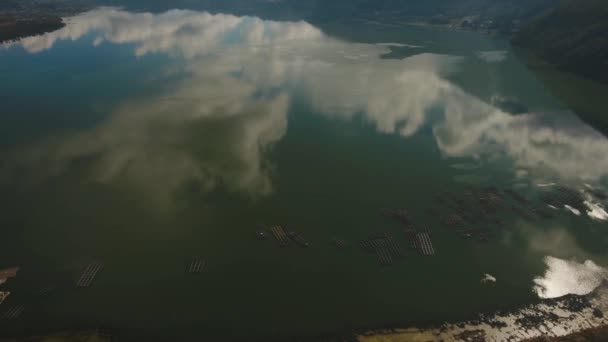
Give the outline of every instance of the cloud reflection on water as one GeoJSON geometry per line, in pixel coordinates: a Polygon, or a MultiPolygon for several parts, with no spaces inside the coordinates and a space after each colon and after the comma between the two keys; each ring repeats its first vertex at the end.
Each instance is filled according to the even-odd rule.
{"type": "Polygon", "coordinates": [[[326,116],[348,119],[361,115],[381,132],[408,137],[418,132],[424,125],[432,124],[434,137],[441,152],[446,156],[457,157],[503,154],[511,158],[516,166],[556,177],[569,180],[599,181],[608,171],[608,142],[603,136],[571,116],[531,113],[514,116],[471,95],[447,80],[446,76],[457,72],[463,57],[422,53],[402,60],[381,59],[389,50],[386,44],[357,44],[338,40],[325,35],[318,29],[304,22],[272,22],[256,18],[178,10],[159,14],[127,12],[116,8],[102,8],[71,18],[65,28],[45,35],[23,39],[18,44],[29,52],[36,53],[50,49],[58,40],[77,40],[91,34],[93,43],[133,44],[135,57],[161,52],[172,57],[188,75],[178,86],[157,98],[134,100],[119,107],[107,122],[90,131],[80,133],[55,144],[37,146],[26,159],[34,165],[59,170],[66,169],[71,160],[88,155],[97,155],[96,179],[108,181],[120,175],[129,175],[143,183],[166,184],[160,191],[169,192],[187,180],[196,180],[210,190],[219,182],[233,189],[268,194],[271,184],[263,152],[286,134],[288,105],[291,96],[298,94],[307,98],[315,111],[326,116]],[[442,118],[435,122],[430,122],[428,113],[433,109],[443,112],[442,118]],[[215,131],[205,131],[204,127],[222,127],[215,131]],[[214,148],[219,142],[223,149],[214,148]]]}
{"type": "Polygon", "coordinates": [[[604,280],[608,279],[608,270],[597,265],[593,261],[588,260],[583,263],[565,260],[549,256],[545,258],[547,269],[544,275],[533,280],[535,284],[533,288],[539,297],[544,298],[557,298],[568,294],[585,295],[591,292],[601,284],[604,280]]]}

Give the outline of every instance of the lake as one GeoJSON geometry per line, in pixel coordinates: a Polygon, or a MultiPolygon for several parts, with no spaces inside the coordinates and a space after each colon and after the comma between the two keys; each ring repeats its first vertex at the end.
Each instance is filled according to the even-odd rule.
{"type": "Polygon", "coordinates": [[[12,294],[2,306],[20,305],[26,309],[18,320],[0,322],[1,329],[13,334],[104,326],[119,331],[125,339],[290,340],[392,325],[419,325],[460,319],[570,293],[587,294],[606,276],[608,231],[607,227],[608,140],[556,98],[516,56],[506,41],[474,33],[410,25],[393,26],[370,22],[314,24],[191,10],[135,12],[117,8],[100,8],[69,18],[66,28],[0,46],[0,228],[0,268],[20,266],[19,275],[2,286],[12,294]],[[94,260],[104,265],[89,288],[74,287],[84,268],[94,260]],[[280,225],[292,240],[283,247],[269,229],[280,225]],[[201,274],[187,273],[192,258],[205,261],[201,274]],[[432,241],[433,255],[425,255],[420,243],[424,233],[432,241]],[[497,281],[482,281],[487,273],[497,281]],[[568,263],[551,263],[549,256],[568,263]]]}

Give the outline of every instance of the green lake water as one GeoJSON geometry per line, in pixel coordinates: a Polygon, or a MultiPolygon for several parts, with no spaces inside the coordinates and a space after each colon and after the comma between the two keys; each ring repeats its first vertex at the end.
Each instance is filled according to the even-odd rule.
{"type": "MultiPolygon", "coordinates": [[[[395,27],[369,24],[330,24],[320,27],[301,21],[288,22],[184,10],[155,13],[138,13],[104,7],[70,18],[65,29],[0,46],[0,268],[20,265],[19,275],[2,286],[13,293],[0,308],[20,305],[26,309],[19,319],[0,322],[3,331],[13,334],[107,326],[124,339],[209,340],[288,340],[390,325],[422,324],[470,318],[476,314],[537,301],[533,279],[547,274],[546,256],[607,266],[608,227],[604,215],[608,167],[608,139],[577,118],[515,55],[507,42],[476,34],[412,26],[395,27]],[[503,206],[541,207],[552,217],[528,219],[502,209],[491,215],[502,222],[482,221],[470,225],[485,231],[489,240],[464,239],[443,222],[455,205],[438,197],[465,198],[469,192],[491,187],[514,190],[532,202],[524,205],[505,194],[503,206]],[[427,257],[409,249],[401,224],[381,214],[385,208],[407,209],[417,230],[429,229],[436,255],[427,257]],[[391,265],[384,265],[358,245],[372,234],[390,232],[406,252],[391,265]],[[596,208],[595,215],[576,215],[564,208],[551,209],[541,201],[542,194],[555,193],[558,186],[566,187],[596,208]],[[270,234],[265,240],[256,240],[256,233],[277,225],[300,233],[311,245],[279,247],[270,234]],[[86,265],[96,259],[104,264],[90,288],[78,289],[73,285],[86,265]],[[207,260],[206,270],[199,275],[184,272],[192,256],[207,260]],[[486,272],[497,278],[496,284],[480,282],[486,272]],[[347,241],[342,249],[333,245],[334,239],[347,241]]],[[[567,289],[560,277],[554,289],[567,289]]]]}

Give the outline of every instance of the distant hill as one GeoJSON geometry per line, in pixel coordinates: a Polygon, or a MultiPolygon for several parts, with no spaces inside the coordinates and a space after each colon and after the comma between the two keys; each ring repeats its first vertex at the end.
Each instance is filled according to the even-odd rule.
{"type": "Polygon", "coordinates": [[[506,36],[514,35],[513,43],[531,50],[537,55],[562,70],[568,71],[608,84],[608,0],[176,0],[172,1],[160,0],[0,0],[0,35],[5,40],[51,29],[39,25],[31,31],[32,21],[27,21],[28,27],[18,26],[14,10],[20,9],[20,14],[26,13],[29,8],[45,9],[47,13],[57,16],[58,9],[77,6],[117,5],[136,10],[164,11],[170,8],[188,8],[238,14],[252,14],[275,19],[296,20],[306,20],[316,24],[338,20],[359,19],[367,18],[379,21],[420,21],[432,24],[445,25],[506,36]]]}
{"type": "Polygon", "coordinates": [[[359,16],[367,16],[376,13],[389,12],[407,17],[424,17],[440,15],[453,16],[459,16],[478,15],[499,17],[503,16],[514,17],[526,17],[546,8],[558,0],[334,0],[330,1],[324,0],[275,0],[274,3],[280,6],[287,6],[295,8],[305,8],[316,16],[336,17],[359,16]]]}
{"type": "Polygon", "coordinates": [[[543,9],[558,0],[175,0],[171,1],[161,0],[80,0],[88,3],[123,6],[130,9],[165,10],[171,8],[187,8],[212,10],[230,10],[231,12],[252,9],[259,13],[291,13],[295,17],[312,20],[317,19],[342,19],[352,17],[363,17],[378,14],[382,15],[390,12],[403,18],[408,17],[425,17],[443,14],[449,16],[465,16],[475,14],[498,16],[521,17],[537,12],[539,8],[543,9]]]}
{"type": "Polygon", "coordinates": [[[562,70],[582,75],[588,78],[608,84],[608,0],[563,0],[553,10],[529,22],[521,28],[513,39],[513,44],[528,48],[540,57],[562,70]]]}

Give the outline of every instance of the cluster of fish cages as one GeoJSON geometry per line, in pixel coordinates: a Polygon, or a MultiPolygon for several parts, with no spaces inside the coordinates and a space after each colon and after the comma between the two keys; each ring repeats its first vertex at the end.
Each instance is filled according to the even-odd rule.
{"type": "Polygon", "coordinates": [[[102,264],[99,262],[92,262],[86,266],[83,272],[80,277],[76,283],[77,288],[85,288],[91,286],[91,285],[97,274],[102,268],[102,264]]]}
{"type": "Polygon", "coordinates": [[[410,226],[404,228],[404,232],[409,245],[410,249],[417,251],[420,255],[430,256],[435,255],[434,247],[433,246],[430,235],[430,231],[427,229],[419,231],[410,226]]]}
{"type": "Polygon", "coordinates": [[[460,214],[449,214],[443,218],[443,223],[460,236],[464,238],[471,238],[475,237],[482,241],[487,240],[487,233],[481,228],[477,228],[473,225],[478,223],[478,221],[472,222],[467,216],[467,219],[463,218],[460,214]]]}
{"type": "Polygon", "coordinates": [[[516,210],[518,215],[523,215],[528,216],[527,212],[517,206],[511,204],[510,198],[521,204],[530,202],[525,197],[511,190],[503,191],[495,187],[489,187],[481,188],[469,186],[460,197],[454,194],[446,192],[437,195],[449,208],[450,213],[446,215],[442,218],[442,222],[451,230],[463,238],[470,239],[475,239],[482,242],[488,241],[490,236],[489,226],[505,229],[507,228],[505,221],[501,216],[510,211],[516,210]]]}
{"type": "Polygon", "coordinates": [[[434,248],[431,240],[430,233],[427,229],[418,232],[414,227],[413,220],[407,210],[403,209],[384,209],[383,214],[387,217],[395,220],[401,225],[408,244],[409,248],[418,252],[422,255],[430,256],[435,254],[434,248]]]}
{"type": "Polygon", "coordinates": [[[380,264],[387,265],[392,264],[395,259],[404,256],[404,253],[401,247],[390,233],[385,232],[377,235],[373,235],[364,240],[360,243],[361,247],[365,250],[376,255],[380,264]]]}
{"type": "Polygon", "coordinates": [[[285,230],[282,226],[275,226],[270,228],[272,234],[280,246],[287,246],[293,244],[303,247],[309,247],[310,245],[303,237],[302,235],[294,231],[285,230]]]}
{"type": "MultiPolygon", "coordinates": [[[[530,221],[540,219],[553,219],[552,215],[546,206],[556,208],[564,207],[584,212],[585,208],[584,200],[578,191],[559,186],[552,191],[544,193],[540,198],[541,202],[527,197],[512,189],[501,189],[494,187],[478,187],[470,186],[459,196],[454,193],[444,192],[435,195],[436,201],[447,207],[448,214],[441,218],[442,223],[463,238],[473,238],[486,242],[490,236],[490,228],[509,229],[504,217],[516,217],[530,221]]],[[[432,215],[436,215],[440,210],[433,206],[428,212],[432,215]]]]}

